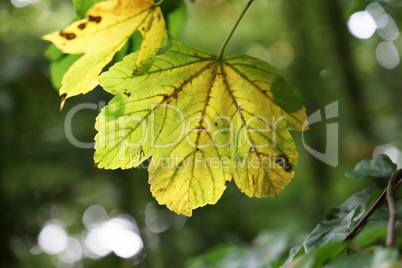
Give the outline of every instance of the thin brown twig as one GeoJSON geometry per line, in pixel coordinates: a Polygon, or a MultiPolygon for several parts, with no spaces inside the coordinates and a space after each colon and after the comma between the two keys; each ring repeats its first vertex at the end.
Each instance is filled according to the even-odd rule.
{"type": "MultiPolygon", "coordinates": [[[[387,187],[378,198],[362,218],[348,234],[344,239],[343,241],[349,241],[353,239],[360,231],[362,227],[366,224],[367,220],[375,210],[381,206],[387,195],[387,191],[388,187],[387,187]]],[[[392,180],[392,176],[397,173],[398,175],[399,173],[399,181],[394,185],[393,190],[396,190],[402,182],[402,169],[399,169],[393,173],[390,180],[392,180]]]]}
{"type": "Polygon", "coordinates": [[[379,197],[362,218],[348,234],[344,239],[343,241],[348,241],[353,239],[357,234],[360,230],[365,224],[367,220],[376,209],[381,206],[382,202],[385,200],[387,189],[385,189],[379,197]]]}
{"type": "Polygon", "coordinates": [[[394,194],[395,186],[398,180],[402,179],[402,169],[399,169],[393,173],[390,180],[389,179],[387,190],[388,188],[387,195],[386,195],[389,211],[389,218],[387,231],[386,246],[387,248],[393,247],[394,243],[395,231],[395,223],[397,219],[397,215],[395,205],[394,194]]]}

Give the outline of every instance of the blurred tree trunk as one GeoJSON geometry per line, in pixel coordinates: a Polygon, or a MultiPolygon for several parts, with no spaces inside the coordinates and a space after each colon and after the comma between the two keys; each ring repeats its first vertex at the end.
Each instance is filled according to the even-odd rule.
{"type": "MultiPolygon", "coordinates": [[[[285,3],[285,12],[288,16],[288,27],[291,32],[295,32],[295,58],[293,72],[294,80],[297,81],[297,86],[305,97],[305,104],[309,115],[319,109],[323,110],[324,106],[336,100],[340,100],[340,116],[342,120],[339,131],[340,151],[344,142],[342,138],[356,130],[366,141],[375,142],[375,136],[370,127],[370,117],[369,108],[363,98],[364,92],[363,85],[359,79],[359,74],[352,53],[346,22],[342,17],[342,13],[339,0],[317,1],[289,1],[285,3]],[[330,80],[319,74],[328,70],[332,76],[338,76],[339,80],[334,79],[330,80]],[[333,84],[328,84],[329,80],[333,84]]],[[[326,205],[327,195],[330,191],[332,172],[322,163],[315,159],[311,160],[313,183],[318,189],[315,199],[311,201],[317,206],[316,214],[318,218],[326,205]]],[[[312,143],[314,148],[325,148],[326,138],[323,121],[320,126],[314,124],[314,129],[305,135],[308,143],[312,143]]],[[[346,152],[345,158],[349,157],[346,152]]]]}
{"type": "MultiPolygon", "coordinates": [[[[294,81],[297,81],[296,85],[299,89],[304,97],[308,115],[313,113],[316,109],[322,109],[324,105],[329,104],[330,95],[326,93],[326,85],[319,75],[328,63],[321,62],[329,59],[322,56],[316,46],[312,31],[319,25],[324,28],[326,23],[322,15],[322,10],[321,1],[290,1],[285,3],[285,12],[288,16],[288,27],[290,31],[294,32],[296,46],[295,46],[295,59],[293,63],[293,72],[294,81]]],[[[330,175],[329,170],[326,165],[317,160],[312,158],[310,163],[313,183],[315,187],[319,191],[315,191],[315,196],[311,198],[309,206],[314,207],[314,210],[308,211],[311,215],[313,221],[320,220],[327,204],[326,203],[326,197],[330,184],[330,175]]],[[[325,132],[310,131],[305,137],[308,143],[313,145],[314,148],[325,148],[326,137],[325,132]]]]}
{"type": "MultiPolygon", "coordinates": [[[[17,232],[13,227],[12,221],[16,220],[12,218],[14,214],[18,214],[18,211],[16,211],[16,207],[9,206],[7,200],[4,200],[4,194],[0,191],[0,213],[1,217],[0,224],[0,267],[5,267],[3,268],[10,267],[15,268],[19,267],[16,256],[11,249],[11,234],[15,235],[17,232]]],[[[0,164],[0,170],[5,170],[1,166],[0,164]]]]}
{"type": "Polygon", "coordinates": [[[376,140],[370,128],[370,119],[369,110],[363,97],[364,93],[363,83],[359,80],[359,76],[353,56],[349,39],[349,35],[346,23],[342,18],[342,11],[338,0],[329,0],[327,1],[323,1],[326,11],[328,20],[328,24],[332,34],[333,44],[334,44],[333,49],[340,68],[340,73],[342,76],[343,83],[350,99],[350,108],[351,110],[349,114],[354,117],[353,120],[363,136],[369,140],[376,140]]]}

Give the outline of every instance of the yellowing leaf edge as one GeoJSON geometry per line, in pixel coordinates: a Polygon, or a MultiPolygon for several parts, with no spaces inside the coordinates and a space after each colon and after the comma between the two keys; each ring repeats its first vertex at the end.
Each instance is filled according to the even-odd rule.
{"type": "MultiPolygon", "coordinates": [[[[191,216],[192,210],[198,207],[208,204],[214,204],[220,197],[226,187],[227,182],[234,178],[241,191],[246,193],[250,197],[255,196],[260,197],[273,196],[277,197],[279,193],[290,181],[295,172],[282,168],[275,174],[268,175],[270,172],[261,171],[261,167],[245,174],[236,169],[222,169],[222,173],[220,176],[221,188],[218,195],[213,195],[209,198],[205,198],[201,201],[197,201],[193,190],[195,186],[190,187],[187,192],[182,193],[181,199],[176,196],[181,188],[176,186],[171,186],[175,183],[167,174],[175,174],[183,167],[175,166],[164,169],[152,163],[149,169],[150,175],[151,190],[156,199],[162,204],[166,204],[169,208],[175,212],[191,216]],[[259,191],[253,188],[253,178],[257,177],[257,184],[262,186],[259,191]],[[264,183],[271,186],[264,188],[264,183]],[[168,182],[163,184],[163,180],[168,182]],[[181,201],[186,198],[187,200],[181,201]]],[[[286,129],[296,129],[300,131],[306,118],[304,106],[296,115],[296,119],[283,123],[281,127],[285,129],[283,136],[289,143],[285,149],[287,153],[286,158],[288,165],[296,166],[298,155],[293,141],[290,135],[286,129]]],[[[195,56],[200,49],[177,42],[173,42],[173,49],[166,55],[157,56],[154,67],[150,69],[149,73],[143,75],[149,78],[154,73],[170,72],[170,76],[172,76],[171,72],[175,71],[174,65],[169,69],[161,70],[159,59],[166,61],[172,51],[183,49],[191,51],[188,55],[195,56]]],[[[124,65],[124,61],[120,65],[116,65],[116,68],[109,71],[110,75],[107,73],[101,77],[101,84],[108,90],[112,89],[113,94],[122,94],[124,100],[131,98],[123,95],[128,93],[132,94],[131,100],[136,98],[134,92],[140,92],[139,89],[132,90],[124,89],[124,93],[117,90],[108,79],[119,79],[113,77],[112,73],[117,70],[119,78],[128,80],[124,76],[124,70],[117,68],[124,65]]],[[[244,146],[239,149],[233,150],[229,155],[234,158],[236,153],[241,151],[249,156],[260,153],[265,155],[269,153],[269,150],[261,150],[253,148],[249,146],[244,146]]],[[[144,152],[148,157],[152,155],[154,160],[165,157],[173,151],[159,152],[153,148],[148,147],[149,152],[144,152]]],[[[257,59],[249,58],[250,61],[256,61],[272,71],[274,76],[282,76],[276,69],[257,59]]],[[[215,64],[215,69],[220,64],[221,70],[225,69],[221,63],[230,63],[230,59],[236,59],[236,55],[215,64]]],[[[184,180],[183,184],[191,185],[191,181],[197,177],[192,175],[186,180],[184,180]]],[[[221,86],[224,86],[226,77],[220,80],[221,86]]],[[[134,80],[140,80],[142,75],[131,78],[134,80]]],[[[209,58],[204,61],[212,61],[211,54],[207,54],[209,58]]],[[[100,160],[97,156],[98,149],[95,155],[95,161],[100,160]]],[[[115,163],[113,168],[119,167],[119,163],[115,163]]],[[[108,164],[102,163],[103,167],[107,168],[108,164]]],[[[127,57],[133,59],[136,55],[132,55],[127,57]]],[[[158,81],[164,81],[159,76],[158,81]]],[[[194,159],[195,156],[186,156],[194,159]]],[[[202,173],[200,168],[197,172],[202,173]]],[[[239,109],[233,106],[234,110],[239,109]]],[[[99,132],[96,138],[99,139],[99,132]]],[[[159,97],[159,102],[163,99],[159,97]]],[[[275,151],[271,148],[271,153],[275,151]]],[[[126,75],[129,76],[126,69],[126,75]]],[[[241,129],[240,125],[237,129],[241,129]]],[[[252,159],[256,159],[254,155],[252,159]]]]}

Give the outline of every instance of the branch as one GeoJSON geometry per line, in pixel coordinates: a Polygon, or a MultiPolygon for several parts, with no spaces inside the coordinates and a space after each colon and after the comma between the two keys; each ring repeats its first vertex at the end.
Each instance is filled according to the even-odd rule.
{"type": "MultiPolygon", "coordinates": [[[[366,224],[367,220],[375,210],[381,206],[387,195],[387,190],[389,186],[390,188],[390,184],[389,183],[387,188],[386,188],[375,202],[362,218],[348,234],[344,239],[345,242],[351,240],[358,234],[362,227],[366,224]]],[[[394,190],[398,188],[402,181],[402,169],[399,169],[393,173],[391,177],[390,182],[394,179],[394,188],[393,186],[390,192],[393,194],[394,190]],[[396,179],[398,179],[399,177],[399,180],[396,184],[396,179]]],[[[390,212],[390,217],[391,215],[391,210],[390,212]]]]}
{"type": "Polygon", "coordinates": [[[387,199],[389,211],[389,219],[387,231],[386,247],[390,248],[394,245],[395,229],[395,223],[397,218],[396,207],[395,209],[394,191],[397,187],[395,187],[398,181],[398,186],[400,184],[402,176],[402,169],[399,169],[393,173],[387,187],[388,189],[386,197],[387,199]]]}

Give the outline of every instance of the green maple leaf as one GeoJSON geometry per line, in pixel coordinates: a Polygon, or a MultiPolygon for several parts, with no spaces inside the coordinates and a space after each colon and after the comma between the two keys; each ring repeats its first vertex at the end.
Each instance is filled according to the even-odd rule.
{"type": "Polygon", "coordinates": [[[166,204],[168,208],[180,214],[191,216],[194,208],[216,203],[223,193],[232,178],[242,192],[251,197],[276,197],[290,181],[294,174],[293,168],[297,163],[298,154],[289,130],[301,131],[306,120],[306,115],[301,96],[295,88],[290,85],[279,71],[264,61],[244,55],[236,55],[221,59],[207,51],[179,42],[173,42],[171,48],[163,54],[157,56],[152,67],[147,73],[132,76],[132,68],[137,56],[137,52],[129,55],[100,76],[100,84],[107,91],[116,95],[98,116],[96,126],[97,131],[94,160],[98,168],[113,169],[119,168],[126,169],[139,166],[152,156],[149,168],[149,180],[152,194],[160,204],[166,204]]]}

